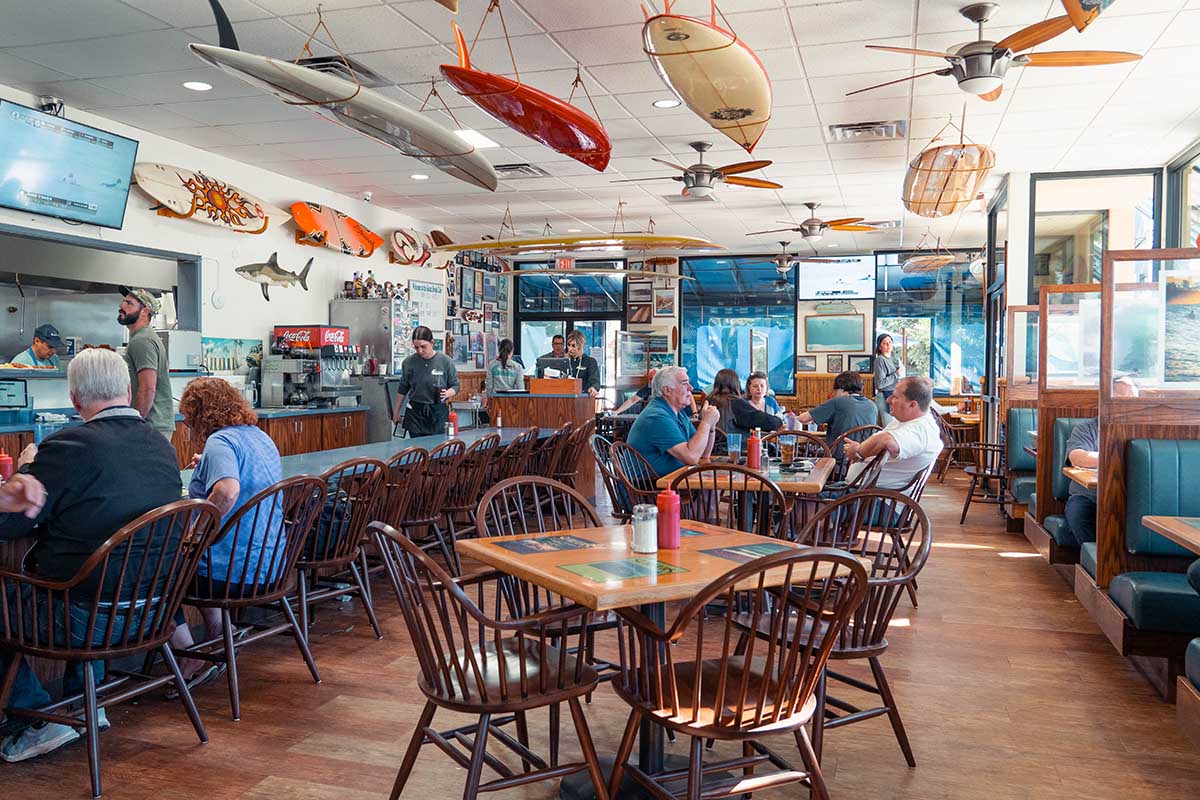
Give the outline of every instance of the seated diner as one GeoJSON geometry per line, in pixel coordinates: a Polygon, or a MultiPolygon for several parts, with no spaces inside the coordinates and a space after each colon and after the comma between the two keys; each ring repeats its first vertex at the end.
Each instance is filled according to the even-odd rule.
{"type": "MultiPolygon", "coordinates": [[[[844,445],[845,457],[853,462],[863,462],[883,452],[887,453],[876,486],[886,489],[900,489],[906,486],[915,476],[931,467],[943,449],[940,431],[933,417],[929,413],[932,400],[932,380],[922,377],[907,377],[897,382],[894,390],[887,401],[892,421],[881,431],[874,434],[862,442],[846,441],[844,445]]],[[[853,467],[847,479],[852,479],[856,473],[853,467]]]]}
{"type": "Polygon", "coordinates": [[[637,418],[627,435],[627,443],[646,459],[657,475],[664,476],[685,466],[695,465],[711,455],[720,412],[715,405],[706,402],[701,409],[699,423],[694,426],[686,411],[692,403],[692,389],[686,369],[679,367],[666,367],[657,372],[651,384],[651,398],[646,408],[637,418]]]}
{"type": "Polygon", "coordinates": [[[718,426],[727,434],[739,434],[747,437],[752,429],[760,429],[765,432],[779,430],[784,424],[781,418],[758,408],[742,395],[739,378],[735,370],[723,369],[717,372],[712,389],[708,396],[708,401],[720,411],[718,426]]]}

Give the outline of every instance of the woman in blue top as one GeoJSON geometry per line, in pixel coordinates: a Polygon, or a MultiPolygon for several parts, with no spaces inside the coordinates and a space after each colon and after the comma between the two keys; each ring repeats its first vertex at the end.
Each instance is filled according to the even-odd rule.
{"type": "MultiPolygon", "coordinates": [[[[221,378],[200,378],[191,382],[184,391],[179,409],[194,441],[204,441],[203,453],[192,457],[193,474],[188,486],[188,497],[207,499],[215,504],[222,514],[222,525],[252,497],[281,480],[281,463],[277,446],[257,425],[257,415],[237,390],[221,378]]],[[[198,570],[199,577],[211,577],[220,592],[226,584],[264,582],[276,577],[282,568],[283,550],[280,541],[283,514],[278,509],[273,515],[245,516],[236,530],[230,531],[210,547],[198,570]],[[243,566],[247,563],[249,572],[243,577],[243,566]]],[[[183,660],[180,665],[186,676],[208,669],[201,679],[204,683],[218,676],[222,670],[199,661],[183,660]]],[[[220,609],[201,609],[209,638],[221,637],[222,632],[220,609]]],[[[193,641],[187,626],[177,619],[178,625],[170,643],[176,647],[189,647],[193,641]]]]}

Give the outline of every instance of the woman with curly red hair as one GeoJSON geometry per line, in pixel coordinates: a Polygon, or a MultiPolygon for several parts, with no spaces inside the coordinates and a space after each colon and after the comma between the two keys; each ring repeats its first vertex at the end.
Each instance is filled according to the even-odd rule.
{"type": "MultiPolygon", "coordinates": [[[[212,501],[222,513],[222,524],[239,508],[261,491],[281,480],[280,456],[276,445],[257,425],[257,415],[237,390],[222,378],[207,377],[194,380],[185,388],[179,408],[193,439],[204,443],[203,452],[192,459],[194,471],[188,487],[188,496],[212,501]]],[[[211,546],[199,569],[199,575],[218,581],[236,581],[243,564],[277,564],[283,556],[274,554],[282,523],[280,515],[244,516],[237,531],[230,531],[211,546]]],[[[220,675],[222,669],[188,660],[180,663],[187,675],[203,671],[196,683],[208,682],[220,675]]],[[[221,616],[218,609],[202,609],[209,638],[222,636],[221,616]]],[[[188,626],[180,624],[171,643],[180,648],[193,644],[188,626]]],[[[260,579],[267,580],[277,576],[264,574],[260,579]]]]}

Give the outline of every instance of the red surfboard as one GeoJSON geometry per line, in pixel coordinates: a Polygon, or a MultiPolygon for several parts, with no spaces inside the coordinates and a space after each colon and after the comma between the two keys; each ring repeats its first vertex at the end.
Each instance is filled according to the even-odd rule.
{"type": "Polygon", "coordinates": [[[612,145],[601,123],[570,103],[508,77],[472,69],[464,36],[456,23],[452,23],[459,54],[459,65],[442,64],[440,68],[442,74],[461,95],[498,120],[515,130],[598,171],[602,171],[608,166],[612,145]]]}

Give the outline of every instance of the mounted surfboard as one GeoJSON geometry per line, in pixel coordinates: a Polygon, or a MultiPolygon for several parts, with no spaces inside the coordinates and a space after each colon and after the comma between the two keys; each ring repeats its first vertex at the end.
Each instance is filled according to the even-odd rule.
{"type": "Polygon", "coordinates": [[[472,145],[428,116],[414,111],[373,90],[335,76],[285,61],[229,48],[193,43],[188,46],[197,57],[247,83],[267,91],[290,105],[302,105],[323,117],[383,143],[465,182],[493,192],[498,186],[498,176],[488,160],[472,145]]]}
{"type": "Polygon", "coordinates": [[[615,269],[574,267],[572,268],[547,268],[505,269],[498,274],[502,277],[563,276],[620,276],[631,279],[690,280],[695,280],[695,277],[672,273],[660,273],[644,270],[615,269]]]}
{"type": "Polygon", "coordinates": [[[1115,0],[1061,0],[1063,5],[1070,20],[1078,31],[1082,31],[1098,18],[1100,14],[1115,2],[1115,0]]]}
{"type": "Polygon", "coordinates": [[[384,240],[354,219],[335,209],[317,204],[298,201],[291,206],[292,216],[297,228],[295,236],[297,243],[325,247],[347,254],[365,258],[371,256],[376,248],[384,244],[384,240]]]}
{"type": "Polygon", "coordinates": [[[682,103],[748,152],[752,152],[765,130],[772,114],[773,96],[769,79],[761,62],[752,50],[731,31],[718,25],[715,0],[711,0],[709,20],[671,14],[672,1],[665,0],[665,13],[651,17],[643,5],[643,13],[646,18],[642,33],[644,51],[666,85],[682,103]]]}
{"type": "Polygon", "coordinates": [[[628,250],[665,249],[669,250],[722,249],[726,247],[702,238],[689,236],[641,233],[618,233],[610,235],[601,234],[482,240],[465,243],[449,244],[436,249],[447,252],[484,251],[493,256],[520,255],[537,252],[571,252],[583,250],[595,250],[619,247],[628,250]]]}
{"type": "Polygon", "coordinates": [[[285,211],[231,185],[202,173],[171,165],[149,162],[137,162],[133,173],[137,187],[160,205],[155,209],[159,215],[177,218],[188,218],[243,233],[262,234],[271,223],[280,224],[286,222],[290,215],[285,211]]]}
{"type": "Polygon", "coordinates": [[[391,235],[391,245],[389,255],[389,262],[394,264],[420,266],[426,263],[432,255],[433,243],[431,237],[413,229],[398,229],[391,235]]]}
{"type": "Polygon", "coordinates": [[[520,133],[598,171],[603,171],[609,163],[612,146],[606,131],[599,122],[572,104],[514,79],[472,68],[464,35],[456,23],[452,23],[459,56],[458,65],[442,64],[440,71],[462,96],[496,119],[520,133]]]}
{"type": "Polygon", "coordinates": [[[458,13],[458,0],[434,0],[449,10],[453,13],[458,13]]]}

